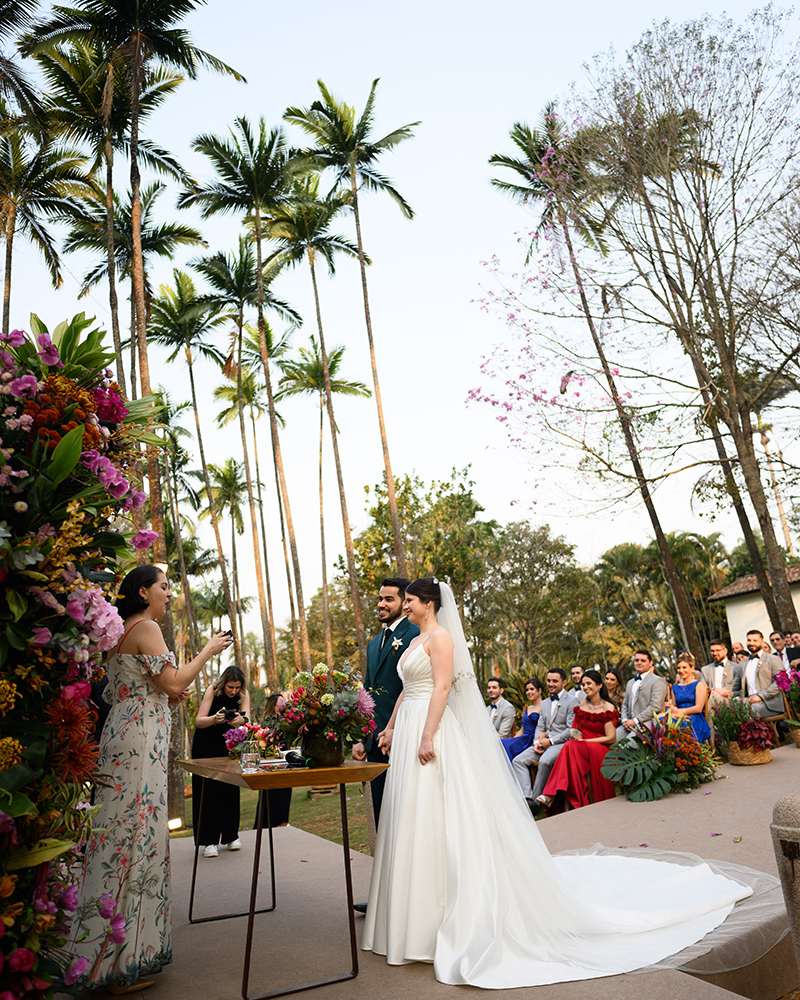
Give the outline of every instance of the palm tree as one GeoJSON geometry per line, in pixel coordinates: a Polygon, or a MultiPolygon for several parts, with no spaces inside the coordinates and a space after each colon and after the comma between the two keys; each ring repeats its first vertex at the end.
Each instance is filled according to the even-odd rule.
{"type": "MultiPolygon", "coordinates": [[[[25,54],[36,55],[67,44],[96,43],[104,54],[104,109],[110,109],[113,100],[115,75],[118,69],[124,71],[130,94],[130,167],[133,293],[139,353],[139,374],[142,396],[150,395],[150,377],[147,350],[143,252],[142,248],[139,156],[139,130],[141,95],[150,60],[154,60],[181,71],[194,80],[201,66],[244,80],[237,72],[209,53],[194,46],[187,31],[178,24],[205,0],[150,0],[145,4],[138,0],[80,0],[75,6],[55,6],[50,17],[36,23],[22,46],[25,54]]],[[[154,558],[157,563],[166,561],[163,521],[163,501],[158,473],[157,451],[151,443],[146,448],[152,522],[158,536],[154,549],[154,558]]]]}
{"type": "MultiPolygon", "coordinates": [[[[0,218],[6,243],[3,314],[3,333],[9,332],[14,237],[18,234],[25,236],[38,247],[43,256],[55,288],[60,287],[62,280],[60,258],[53,238],[45,224],[46,220],[62,217],[77,210],[77,199],[94,195],[89,177],[85,174],[86,160],[77,148],[70,146],[57,146],[50,137],[40,138],[27,129],[13,125],[0,134],[0,218]]],[[[6,111],[5,103],[0,101],[0,115],[6,111]]]]}
{"type": "Polygon", "coordinates": [[[223,465],[209,464],[208,469],[212,491],[204,490],[210,506],[200,513],[200,518],[210,517],[211,509],[215,510],[218,517],[223,518],[227,513],[231,522],[233,599],[237,611],[240,636],[244,636],[238,568],[238,558],[236,542],[236,536],[244,534],[244,521],[242,515],[242,506],[245,496],[245,492],[242,482],[242,464],[229,457],[223,465]]]}
{"type": "Polygon", "coordinates": [[[151,394],[147,355],[141,221],[139,155],[139,131],[141,95],[150,60],[154,60],[183,72],[193,80],[201,66],[244,80],[240,74],[209,53],[194,46],[187,31],[178,24],[205,0],[151,0],[145,5],[138,0],[81,0],[74,6],[55,6],[52,16],[37,23],[23,45],[24,54],[36,55],[66,44],[94,43],[103,53],[103,74],[105,78],[104,105],[110,109],[114,94],[114,81],[118,70],[124,72],[130,95],[130,175],[133,247],[133,285],[137,316],[137,332],[140,350],[140,378],[143,396],[151,394]]]}
{"type": "Polygon", "coordinates": [[[195,355],[222,364],[223,354],[207,340],[208,335],[220,324],[222,318],[215,314],[211,307],[200,302],[194,283],[189,275],[178,269],[173,269],[174,287],[162,285],[152,304],[152,327],[153,341],[171,350],[170,362],[183,350],[187,362],[196,429],[204,482],[209,505],[209,510],[216,541],[223,588],[227,604],[233,636],[237,666],[241,664],[241,646],[235,606],[230,588],[209,472],[205,457],[193,368],[195,355]]]}
{"type": "MultiPolygon", "coordinates": [[[[106,83],[101,72],[103,53],[98,43],[83,43],[54,49],[36,57],[50,88],[44,102],[50,130],[66,139],[88,144],[93,158],[91,169],[93,173],[105,164],[106,241],[107,271],[113,342],[115,346],[118,383],[126,394],[119,327],[118,308],[114,267],[114,207],[113,168],[115,151],[129,152],[130,98],[120,72],[115,72],[111,84],[114,92],[110,108],[106,100],[106,83]]],[[[183,77],[161,66],[145,73],[140,98],[140,118],[145,118],[182,82],[183,77]]],[[[140,155],[148,166],[185,183],[188,177],[180,164],[167,152],[149,141],[141,140],[140,155]]]]}
{"type": "MultiPolygon", "coordinates": [[[[178,503],[179,489],[195,511],[199,508],[199,496],[182,474],[189,462],[189,457],[181,441],[190,434],[179,422],[180,415],[191,405],[186,402],[177,405],[173,403],[167,390],[160,386],[157,393],[157,419],[164,438],[164,445],[161,454],[164,470],[163,480],[166,488],[170,519],[177,557],[179,573],[189,627],[188,632],[191,659],[197,654],[200,644],[188,575],[181,526],[181,516],[178,503]]],[[[202,695],[196,682],[197,694],[202,695]]]]}
{"type": "Polygon", "coordinates": [[[228,138],[206,134],[198,136],[193,142],[193,149],[204,154],[211,162],[217,173],[217,179],[206,186],[185,191],[179,198],[178,207],[198,206],[204,219],[216,214],[240,213],[249,217],[255,232],[257,292],[257,315],[261,360],[264,367],[274,459],[277,467],[282,503],[291,550],[297,603],[303,665],[308,669],[311,665],[300,569],[300,564],[283,463],[274,404],[264,313],[263,233],[264,213],[271,214],[285,198],[290,173],[289,160],[284,137],[279,129],[268,131],[264,119],[260,119],[256,134],[247,118],[241,117],[236,120],[228,138]]]}
{"type": "MultiPolygon", "coordinates": [[[[269,684],[275,690],[278,686],[271,602],[268,598],[270,587],[265,538],[264,555],[265,564],[262,569],[256,512],[245,429],[242,362],[244,315],[245,306],[257,305],[257,280],[252,246],[244,237],[240,237],[237,256],[227,255],[221,251],[194,264],[195,269],[204,276],[213,290],[207,299],[218,310],[231,309],[236,329],[234,346],[225,369],[227,375],[235,374],[237,384],[238,412],[244,459],[244,466],[250,512],[259,604],[261,615],[265,658],[269,684]],[[232,363],[235,348],[237,359],[232,363]]],[[[284,316],[299,320],[299,315],[286,303],[274,297],[268,287],[279,269],[274,269],[268,277],[264,304],[284,316]]]]}
{"type": "MultiPolygon", "coordinates": [[[[41,121],[42,110],[38,95],[20,66],[19,61],[0,53],[0,97],[14,103],[32,127],[41,121]]],[[[0,43],[6,42],[12,35],[29,27],[33,16],[38,6],[38,0],[0,0],[0,43]]]]}
{"type": "Polygon", "coordinates": [[[297,265],[307,260],[310,268],[314,297],[326,399],[339,492],[347,562],[355,625],[362,671],[366,670],[366,641],[361,610],[361,601],[339,452],[329,366],[324,337],[316,274],[317,257],[321,257],[327,265],[330,273],[335,273],[334,258],[338,252],[354,257],[358,255],[358,249],[344,238],[329,233],[330,225],[345,203],[341,196],[331,195],[324,199],[318,197],[318,178],[309,178],[301,182],[296,182],[292,199],[276,210],[267,227],[268,236],[279,245],[272,257],[277,263],[297,265]]]}
{"type": "Polygon", "coordinates": [[[366,276],[367,259],[363,247],[358,195],[360,188],[388,194],[396,203],[405,217],[411,219],[414,214],[409,205],[388,179],[377,172],[374,165],[380,156],[411,136],[419,121],[399,128],[376,140],[371,139],[376,91],[379,80],[375,78],[360,119],[356,120],[355,109],[335,99],[322,80],[317,80],[321,97],[307,109],[289,108],[284,115],[285,120],[295,123],[311,137],[315,145],[307,154],[317,163],[336,172],[336,182],[349,184],[355,222],[365,316],[374,388],[384,461],[397,571],[401,577],[407,576],[407,570],[379,384],[366,276]]]}
{"type": "MultiPolygon", "coordinates": [[[[148,311],[153,296],[148,274],[148,261],[155,256],[172,257],[179,246],[207,246],[199,231],[190,226],[175,222],[154,223],[154,204],[165,188],[163,182],[156,182],[144,188],[141,194],[141,242],[144,265],[143,272],[146,307],[148,311]]],[[[107,250],[106,210],[99,200],[90,203],[84,203],[72,217],[69,231],[64,242],[65,251],[88,251],[102,255],[103,259],[84,275],[79,297],[86,295],[90,289],[109,277],[107,250]]],[[[131,279],[133,268],[133,237],[131,223],[131,201],[123,202],[114,195],[114,229],[112,242],[116,271],[121,279],[131,279]]],[[[131,352],[131,396],[136,399],[136,358],[135,303],[132,293],[131,352]]]]}
{"type": "Polygon", "coordinates": [[[363,383],[337,378],[345,348],[341,346],[333,347],[328,357],[326,366],[316,340],[312,337],[310,347],[300,348],[300,359],[287,361],[284,365],[284,376],[280,379],[279,399],[304,394],[315,394],[319,397],[320,415],[319,452],[319,491],[323,618],[325,635],[326,657],[329,666],[333,666],[333,648],[328,593],[325,541],[323,491],[323,457],[325,401],[327,389],[325,376],[327,366],[329,391],[342,395],[368,397],[371,393],[363,383]]]}
{"type": "Polygon", "coordinates": [[[586,168],[589,136],[582,133],[571,139],[567,136],[564,124],[557,116],[553,104],[545,106],[538,131],[518,122],[511,130],[511,138],[521,154],[520,158],[497,154],[490,157],[489,163],[511,170],[523,181],[515,183],[493,179],[492,184],[524,205],[534,202],[545,202],[541,225],[553,221],[565,245],[591,339],[613,402],[640,493],[649,516],[676,611],[683,641],[699,662],[703,654],[683,584],[677,573],[640,459],[629,412],[625,409],[595,323],[585,290],[584,277],[578,265],[572,240],[572,229],[588,243],[602,251],[602,227],[591,214],[594,199],[603,181],[592,177],[586,168]]]}

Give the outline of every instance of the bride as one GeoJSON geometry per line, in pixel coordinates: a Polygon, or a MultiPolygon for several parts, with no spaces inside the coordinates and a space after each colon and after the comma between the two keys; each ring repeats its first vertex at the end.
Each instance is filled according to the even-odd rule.
{"type": "Polygon", "coordinates": [[[642,968],[686,948],[724,921],[736,902],[750,895],[752,888],[713,872],[705,862],[691,867],[646,858],[592,855],[550,857],[488,717],[478,689],[452,590],[435,578],[423,578],[407,587],[405,613],[420,629],[398,665],[405,686],[380,742],[391,753],[361,948],[386,956],[388,963],[432,962],[438,981],[489,988],[510,988],[600,977],[642,968]]]}

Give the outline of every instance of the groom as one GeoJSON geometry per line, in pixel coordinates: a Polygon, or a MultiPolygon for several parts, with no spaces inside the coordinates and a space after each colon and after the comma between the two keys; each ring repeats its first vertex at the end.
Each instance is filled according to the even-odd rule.
{"type": "MultiPolygon", "coordinates": [[[[389,758],[378,746],[377,736],[386,726],[392,714],[396,702],[402,691],[402,683],[397,672],[398,661],[412,639],[419,634],[419,628],[409,622],[403,613],[403,605],[406,589],[410,581],[405,578],[385,578],[381,585],[377,608],[379,620],[384,629],[369,642],[367,649],[367,663],[364,686],[375,700],[374,722],[376,726],[374,734],[361,743],[354,743],[352,750],[353,759],[359,761],[368,760],[374,763],[389,763],[389,758]]],[[[370,783],[376,830],[378,825],[386,774],[385,770],[370,783]]]]}

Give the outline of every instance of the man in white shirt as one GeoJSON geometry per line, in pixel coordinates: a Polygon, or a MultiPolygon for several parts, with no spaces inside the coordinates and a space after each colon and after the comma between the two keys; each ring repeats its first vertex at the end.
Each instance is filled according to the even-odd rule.
{"type": "Polygon", "coordinates": [[[621,712],[622,723],[617,729],[617,741],[630,738],[639,724],[648,722],[663,711],[668,689],[667,681],[655,674],[653,661],[649,652],[643,649],[635,651],[633,664],[636,674],[627,684],[621,712]]]}
{"type": "Polygon", "coordinates": [[[783,633],[777,631],[770,634],[769,638],[776,655],[781,661],[785,670],[789,670],[790,664],[787,653],[787,645],[783,633]]]}
{"type": "Polygon", "coordinates": [[[529,805],[533,808],[542,803],[535,802],[542,794],[551,770],[563,746],[569,738],[575,710],[579,702],[574,693],[565,689],[566,673],[562,668],[552,668],[547,674],[548,697],[543,699],[533,745],[514,758],[512,763],[515,774],[529,805]],[[533,763],[538,764],[535,784],[532,783],[530,769],[533,763]]]}
{"type": "Polygon", "coordinates": [[[773,677],[783,668],[782,661],[776,655],[763,652],[763,634],[757,630],[752,630],[747,633],[747,644],[750,654],[748,659],[737,664],[732,696],[747,698],[756,717],[763,718],[783,713],[784,709],[782,694],[773,677]]]}
{"type": "Polygon", "coordinates": [[[512,705],[502,697],[504,689],[504,684],[500,678],[490,678],[487,684],[487,692],[490,702],[487,707],[492,723],[497,731],[500,738],[507,738],[512,735],[516,713],[512,705]]]}
{"type": "Polygon", "coordinates": [[[701,678],[706,684],[709,690],[709,707],[729,699],[732,694],[736,664],[728,658],[728,651],[724,642],[720,639],[713,639],[710,644],[710,650],[712,661],[701,669],[701,678]]]}

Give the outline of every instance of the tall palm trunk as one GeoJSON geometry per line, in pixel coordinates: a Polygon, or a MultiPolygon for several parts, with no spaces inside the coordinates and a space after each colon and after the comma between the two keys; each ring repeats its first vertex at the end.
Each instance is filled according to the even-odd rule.
{"type": "Polygon", "coordinates": [[[192,399],[202,471],[209,505],[209,510],[216,541],[224,594],[229,617],[230,627],[233,634],[235,663],[242,670],[242,649],[236,610],[232,597],[222,544],[217,513],[213,497],[210,479],[206,462],[194,381],[191,349],[187,347],[186,351],[192,399]]]}
{"type": "Polygon", "coordinates": [[[106,174],[106,237],[109,292],[109,304],[111,315],[112,332],[116,361],[117,382],[122,392],[123,396],[127,395],[118,312],[118,300],[116,286],[116,273],[114,247],[114,211],[113,188],[113,150],[110,135],[107,135],[105,146],[106,174]]]}
{"type": "Polygon", "coordinates": [[[326,400],[331,432],[333,450],[339,493],[349,580],[362,677],[366,671],[366,643],[352,537],[349,520],[338,443],[338,433],[334,414],[333,397],[322,322],[313,250],[309,246],[308,253],[314,295],[324,379],[326,400]]]}
{"type": "Polygon", "coordinates": [[[788,553],[791,558],[797,558],[791,536],[783,502],[769,446],[768,428],[764,426],[760,414],[756,414],[761,443],[764,449],[772,487],[775,496],[781,525],[788,553]]]}
{"type": "Polygon", "coordinates": [[[398,575],[403,578],[408,576],[394,481],[390,459],[387,435],[380,391],[369,303],[365,259],[361,231],[355,163],[353,163],[350,170],[352,201],[356,230],[358,252],[361,274],[363,300],[374,389],[374,396],[377,409],[387,488],[387,493],[392,529],[394,551],[398,575]]]}
{"type": "Polygon", "coordinates": [[[565,209],[557,202],[557,210],[559,225],[565,240],[573,274],[581,301],[582,310],[588,326],[593,344],[612,398],[635,475],[639,491],[648,513],[657,543],[666,580],[671,592],[683,642],[698,662],[702,662],[704,654],[690,610],[685,591],[675,568],[668,544],[655,508],[647,479],[643,471],[632,429],[629,415],[622,404],[604,349],[595,325],[574,251],[565,209]]]}
{"type": "Polygon", "coordinates": [[[295,667],[298,671],[302,669],[302,658],[299,635],[299,623],[296,611],[289,550],[283,507],[277,461],[273,450],[273,464],[276,494],[279,512],[279,520],[287,581],[290,609],[295,667]]]}
{"type": "Polygon", "coordinates": [[[262,227],[260,210],[257,206],[255,214],[256,226],[257,276],[257,313],[260,350],[265,373],[273,450],[279,481],[288,537],[292,556],[302,659],[305,669],[311,669],[311,659],[301,579],[299,558],[281,452],[271,379],[263,313],[264,292],[262,262],[262,227]]]}
{"type": "Polygon", "coordinates": [[[246,431],[242,393],[242,357],[243,335],[243,317],[241,311],[237,317],[238,333],[237,383],[237,403],[248,499],[251,522],[251,528],[260,614],[261,618],[265,660],[268,685],[272,688],[277,688],[278,682],[274,648],[271,640],[260,545],[250,469],[249,454],[246,439],[246,431]]]}
{"type": "Polygon", "coordinates": [[[16,207],[12,202],[9,206],[6,219],[5,232],[6,245],[5,264],[4,287],[3,316],[3,333],[6,337],[10,331],[10,307],[12,260],[12,249],[15,227],[16,207]]]}
{"type": "MultiPolygon", "coordinates": [[[[141,237],[141,218],[140,175],[138,163],[139,100],[142,69],[141,39],[137,34],[134,51],[131,58],[131,106],[130,151],[132,248],[132,276],[139,361],[139,373],[142,397],[151,395],[151,388],[146,336],[146,312],[144,266],[141,237]]],[[[148,444],[146,448],[147,475],[150,495],[150,512],[152,526],[157,535],[153,548],[154,563],[167,563],[166,545],[164,531],[163,500],[158,468],[158,458],[155,446],[148,444]]],[[[168,613],[165,617],[171,627],[171,617],[168,613]]]]}
{"type": "MultiPolygon", "coordinates": [[[[264,568],[271,648],[277,677],[277,647],[273,608],[266,533],[263,505],[261,477],[259,464],[255,418],[251,408],[251,421],[253,438],[254,460],[259,514],[264,561],[264,568]]],[[[296,645],[296,621],[294,611],[294,604],[291,583],[291,576],[289,572],[288,577],[290,604],[293,630],[296,645]]]]}
{"type": "Polygon", "coordinates": [[[324,515],[323,470],[324,418],[324,396],[320,393],[320,424],[319,447],[319,491],[320,525],[323,618],[326,658],[329,667],[333,667],[333,652],[327,576],[324,515]]]}
{"type": "MultiPolygon", "coordinates": [[[[192,660],[196,656],[200,645],[199,636],[193,600],[186,567],[176,497],[171,485],[169,455],[165,449],[164,453],[165,475],[164,479],[167,492],[167,498],[173,527],[178,558],[187,627],[185,630],[192,660]]],[[[198,698],[198,706],[202,697],[199,676],[195,678],[195,692],[198,698]]]]}
{"type": "Polygon", "coordinates": [[[232,557],[233,597],[234,606],[236,610],[242,655],[241,667],[245,674],[246,682],[248,678],[249,670],[245,647],[245,637],[239,575],[238,570],[238,554],[236,542],[236,526],[235,511],[231,508],[232,557]]]}

